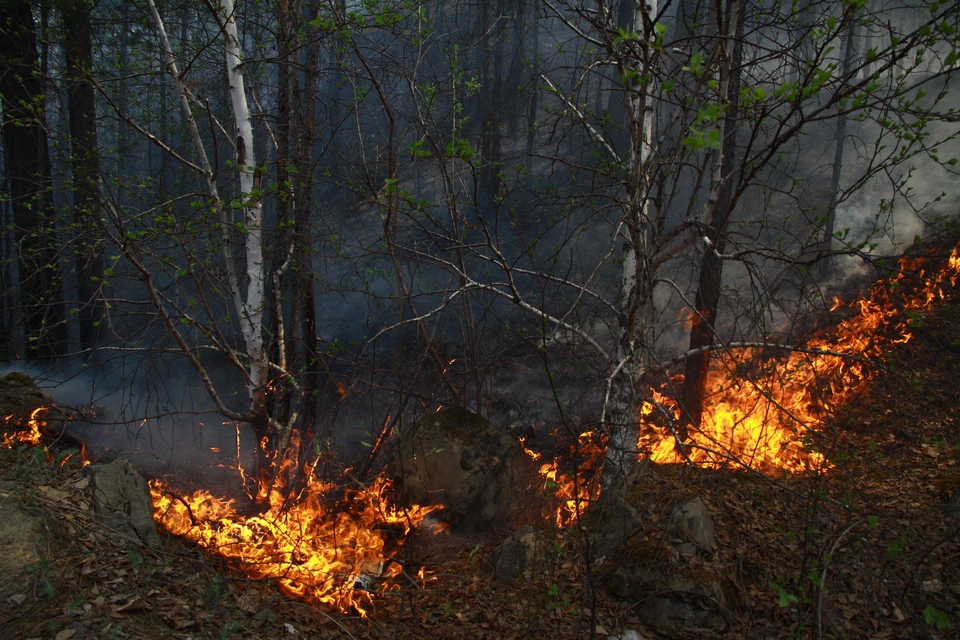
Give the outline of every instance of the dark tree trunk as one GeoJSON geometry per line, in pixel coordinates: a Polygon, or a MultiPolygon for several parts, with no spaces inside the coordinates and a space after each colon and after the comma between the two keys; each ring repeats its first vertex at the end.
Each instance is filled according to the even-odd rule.
{"type": "MultiPolygon", "coordinates": [[[[302,471],[312,462],[310,458],[315,438],[320,377],[320,356],[317,350],[317,337],[311,225],[312,181],[315,134],[316,102],[320,48],[319,40],[313,39],[306,48],[303,89],[299,94],[298,107],[296,115],[298,133],[296,161],[297,169],[297,182],[294,213],[295,242],[294,247],[294,279],[299,313],[302,350],[300,367],[302,396],[299,420],[299,437],[298,468],[302,471]]],[[[311,14],[315,16],[320,2],[311,2],[311,14]]],[[[300,482],[306,479],[301,472],[298,476],[300,482]]]]}
{"type": "Polygon", "coordinates": [[[44,111],[44,80],[38,65],[37,44],[30,2],[25,1],[3,0],[0,4],[0,102],[3,108],[2,131],[4,150],[5,188],[11,200],[19,254],[19,285],[27,356],[31,358],[55,357],[59,354],[66,339],[59,261],[59,247],[50,186],[50,170],[44,111]]]}
{"type": "Polygon", "coordinates": [[[80,339],[82,346],[87,349],[95,349],[98,345],[105,316],[103,299],[97,294],[104,275],[100,227],[99,176],[99,163],[94,90],[89,74],[92,70],[91,7],[89,0],[62,0],[61,10],[67,61],[68,103],[71,143],[72,187],[74,199],[74,221],[77,229],[76,244],[76,265],[80,339]]]}
{"type": "MultiPolygon", "coordinates": [[[[287,306],[284,302],[290,292],[289,268],[281,271],[288,258],[288,250],[293,239],[293,231],[290,227],[291,210],[294,202],[290,181],[292,177],[289,168],[291,164],[290,149],[291,125],[291,57],[293,29],[289,0],[279,0],[276,5],[278,62],[277,66],[276,167],[276,230],[272,233],[275,237],[267,258],[269,266],[267,309],[269,344],[268,352],[272,362],[290,362],[293,355],[293,340],[281,328],[291,330],[287,318],[287,306]]],[[[281,424],[287,423],[291,409],[291,398],[284,384],[274,385],[276,392],[269,394],[267,401],[267,411],[281,424]]]]}
{"type": "Polygon", "coordinates": [[[506,77],[505,87],[502,92],[506,113],[508,141],[515,139],[518,131],[521,111],[520,86],[522,81],[523,49],[524,36],[527,29],[525,6],[527,0],[517,0],[512,21],[513,33],[510,43],[512,49],[510,56],[509,68],[506,77]]]}
{"type": "MultiPolygon", "coordinates": [[[[837,119],[835,135],[835,151],[831,178],[830,195],[823,238],[822,251],[830,252],[832,241],[836,232],[836,210],[840,188],[840,181],[843,164],[845,142],[847,135],[847,115],[842,106],[837,119]]],[[[855,23],[851,15],[846,26],[844,37],[844,54],[841,72],[844,78],[849,75],[853,66],[853,55],[856,47],[855,34],[855,23]]],[[[829,268],[830,258],[822,262],[821,271],[825,273],[829,268]]]]}
{"type": "Polygon", "coordinates": [[[732,169],[735,165],[737,129],[737,113],[739,104],[742,27],[742,19],[737,30],[738,38],[733,48],[728,92],[730,107],[725,117],[724,138],[721,151],[723,167],[723,180],[713,218],[713,224],[706,230],[706,234],[713,244],[705,250],[700,266],[698,288],[695,301],[694,325],[691,330],[689,347],[690,351],[700,350],[686,359],[684,383],[681,392],[681,405],[685,412],[680,424],[678,435],[685,441],[689,427],[698,427],[701,423],[707,387],[711,356],[722,281],[723,262],[719,255],[724,251],[726,238],[725,229],[731,213],[732,169]]]}
{"type": "Polygon", "coordinates": [[[540,88],[540,25],[539,21],[541,0],[533,0],[532,6],[531,43],[530,59],[531,69],[531,91],[527,124],[526,149],[526,163],[528,184],[533,185],[532,173],[533,153],[535,145],[536,125],[536,120],[539,108],[540,88]]]}
{"type": "Polygon", "coordinates": [[[490,214],[494,204],[494,196],[498,187],[498,169],[500,150],[500,139],[499,132],[502,82],[501,75],[503,52],[502,23],[500,19],[501,1],[480,7],[483,16],[484,36],[480,46],[482,47],[481,94],[481,152],[484,163],[479,173],[478,196],[478,215],[485,216],[490,214]]]}

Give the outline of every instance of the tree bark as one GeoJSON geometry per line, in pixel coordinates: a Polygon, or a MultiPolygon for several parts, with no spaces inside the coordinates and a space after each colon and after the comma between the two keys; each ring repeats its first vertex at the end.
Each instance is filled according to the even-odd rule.
{"type": "Polygon", "coordinates": [[[540,24],[541,0],[533,0],[532,4],[531,45],[530,59],[531,69],[531,91],[527,121],[526,142],[525,148],[526,152],[527,186],[534,185],[533,174],[533,153],[535,145],[536,123],[539,107],[539,102],[541,86],[540,49],[540,24]]]}
{"type": "MultiPolygon", "coordinates": [[[[844,148],[847,135],[847,112],[841,107],[837,119],[835,134],[835,151],[831,179],[830,194],[824,230],[822,250],[829,253],[832,241],[836,232],[836,214],[837,202],[840,191],[840,182],[843,165],[844,148]]],[[[853,16],[849,16],[844,35],[844,54],[841,72],[842,76],[846,78],[850,73],[853,66],[853,56],[856,46],[855,22],[853,16]]],[[[821,271],[824,273],[829,270],[829,255],[821,271]]]]}
{"type": "Polygon", "coordinates": [[[79,308],[79,330],[81,345],[86,349],[95,349],[99,343],[105,312],[103,298],[98,294],[104,275],[104,261],[100,239],[104,235],[100,229],[99,174],[99,162],[94,88],[89,75],[92,71],[91,4],[88,0],[61,0],[61,12],[67,63],[67,85],[71,148],[72,186],[74,202],[74,221],[77,231],[76,240],[76,258],[77,292],[79,308]]]}
{"type": "MultiPolygon", "coordinates": [[[[693,325],[690,335],[689,348],[694,354],[686,359],[684,383],[681,392],[681,406],[684,410],[682,419],[678,425],[678,438],[686,441],[689,427],[699,427],[702,418],[712,352],[704,347],[713,346],[722,279],[723,263],[721,256],[725,248],[725,229],[731,215],[732,169],[735,161],[742,53],[742,21],[735,15],[728,15],[727,20],[735,20],[733,47],[728,65],[729,83],[727,88],[728,108],[724,118],[724,133],[719,161],[721,165],[719,191],[711,223],[706,225],[705,236],[709,239],[700,264],[693,325]]],[[[738,2],[731,2],[729,14],[738,10],[738,2]]]]}
{"type": "MultiPolygon", "coordinates": [[[[617,365],[610,378],[610,417],[606,425],[609,437],[602,481],[604,492],[619,491],[637,463],[639,388],[646,375],[651,349],[650,331],[652,322],[650,305],[652,289],[649,238],[651,227],[650,205],[650,184],[647,166],[653,152],[654,99],[645,80],[649,78],[649,50],[643,45],[638,59],[621,58],[621,77],[626,78],[623,95],[629,138],[628,172],[626,178],[627,200],[624,205],[622,242],[624,246],[618,315],[620,337],[617,350],[617,365]]],[[[632,12],[629,16],[621,2],[617,24],[629,19],[630,29],[643,37],[658,11],[657,1],[643,2],[636,0],[629,8],[632,12]]]]}
{"type": "Polygon", "coordinates": [[[27,358],[55,357],[60,353],[66,340],[56,220],[54,215],[50,179],[50,168],[44,110],[44,77],[40,70],[31,4],[24,0],[5,0],[0,3],[0,103],[3,109],[2,130],[4,149],[5,189],[11,200],[19,254],[19,287],[27,358]]]}
{"type": "MultiPolygon", "coordinates": [[[[319,73],[320,41],[314,37],[307,46],[303,85],[296,115],[298,133],[296,161],[298,182],[296,192],[294,216],[295,241],[294,248],[294,278],[299,312],[302,349],[301,406],[299,419],[300,445],[298,455],[298,467],[301,471],[314,462],[311,457],[314,447],[320,380],[320,355],[317,350],[316,308],[314,291],[313,250],[311,227],[313,161],[316,124],[315,119],[317,87],[319,73]]],[[[310,15],[317,16],[321,2],[315,0],[311,4],[310,15]]],[[[302,473],[297,475],[299,483],[306,479],[302,473]]]]}

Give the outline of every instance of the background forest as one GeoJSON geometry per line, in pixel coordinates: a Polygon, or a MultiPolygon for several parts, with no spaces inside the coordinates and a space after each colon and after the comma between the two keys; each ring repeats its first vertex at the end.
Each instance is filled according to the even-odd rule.
{"type": "Polygon", "coordinates": [[[846,348],[806,341],[839,307],[873,280],[901,278],[905,267],[890,257],[956,239],[958,102],[951,89],[959,61],[960,7],[935,1],[625,0],[248,0],[4,1],[0,1],[0,92],[3,186],[0,223],[0,361],[26,360],[91,414],[73,426],[91,448],[115,447],[159,468],[216,461],[210,450],[236,451],[233,463],[249,467],[247,493],[262,510],[276,493],[294,503],[313,474],[333,479],[348,462],[366,477],[385,441],[444,405],[467,408],[513,434],[574,439],[590,428],[602,436],[604,492],[617,493],[645,455],[771,472],[816,465],[836,441],[806,434],[840,404],[829,382],[786,401],[803,368],[828,379],[812,358],[825,355],[845,363],[878,360],[882,352],[867,342],[846,348]],[[741,437],[747,417],[720,418],[715,403],[743,384],[765,401],[763,425],[741,437]]]}

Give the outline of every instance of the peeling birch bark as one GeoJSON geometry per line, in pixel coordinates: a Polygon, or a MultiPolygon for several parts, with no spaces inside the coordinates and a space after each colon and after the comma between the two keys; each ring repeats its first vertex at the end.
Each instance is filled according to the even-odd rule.
{"type": "Polygon", "coordinates": [[[261,196],[256,191],[256,168],[253,131],[249,107],[245,92],[243,72],[243,58],[235,15],[234,0],[221,0],[219,19],[225,35],[225,59],[236,129],[236,157],[240,183],[240,199],[244,220],[245,250],[247,283],[245,300],[239,305],[239,318],[241,331],[250,360],[249,391],[254,411],[262,414],[264,403],[267,363],[266,351],[263,339],[263,327],[265,268],[262,243],[263,212],[261,196]]]}

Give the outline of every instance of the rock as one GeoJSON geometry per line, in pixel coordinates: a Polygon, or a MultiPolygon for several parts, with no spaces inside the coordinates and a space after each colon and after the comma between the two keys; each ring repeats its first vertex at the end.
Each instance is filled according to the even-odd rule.
{"type": "Polygon", "coordinates": [[[622,486],[612,491],[605,491],[601,496],[601,500],[592,502],[584,515],[583,522],[591,533],[594,557],[598,559],[614,556],[620,547],[639,531],[649,526],[649,518],[641,512],[645,510],[635,503],[634,489],[643,482],[647,474],[656,471],[659,466],[645,458],[638,463],[624,481],[622,486]]]}
{"type": "MultiPolygon", "coordinates": [[[[698,496],[690,500],[677,504],[672,510],[667,533],[674,540],[678,541],[680,545],[691,544],[702,552],[711,556],[715,554],[717,547],[712,518],[706,506],[698,496]]],[[[678,551],[690,553],[689,546],[678,546],[678,551]]]]}
{"type": "Polygon", "coordinates": [[[124,536],[139,542],[153,549],[159,548],[161,543],[153,518],[153,507],[147,483],[128,461],[121,459],[107,464],[88,467],[93,488],[94,507],[97,518],[103,525],[124,536]]]}
{"type": "Polygon", "coordinates": [[[518,497],[518,489],[539,481],[533,462],[525,455],[517,442],[491,425],[481,417],[463,409],[452,407],[426,417],[415,426],[402,433],[388,472],[396,479],[401,490],[401,499],[408,504],[443,505],[442,518],[452,525],[466,529],[485,530],[510,525],[521,519],[525,504],[518,497]]]}
{"type": "Polygon", "coordinates": [[[632,604],[633,610],[644,625],[660,636],[673,640],[721,638],[729,626],[728,618],[737,601],[736,586],[727,579],[704,569],[680,568],[668,561],[675,552],[688,556],[715,553],[717,545],[711,516],[704,502],[699,497],[675,503],[660,533],[652,531],[645,537],[637,537],[637,532],[650,530],[650,516],[659,512],[657,497],[644,490],[644,479],[651,473],[660,474],[664,467],[638,465],[637,475],[622,492],[587,524],[593,527],[596,557],[605,556],[615,563],[606,576],[606,585],[611,594],[632,604]]]}
{"type": "Polygon", "coordinates": [[[958,489],[947,503],[943,505],[943,510],[947,516],[956,516],[960,515],[960,489],[958,489]]]}
{"type": "Polygon", "coordinates": [[[531,577],[545,558],[545,552],[548,547],[543,534],[536,531],[529,524],[511,533],[498,547],[494,553],[494,565],[497,582],[509,582],[521,577],[531,577]]]}
{"type": "Polygon", "coordinates": [[[3,578],[0,582],[0,602],[4,602],[20,590],[25,587],[27,580],[17,578],[27,566],[34,565],[41,560],[36,548],[43,532],[41,519],[25,510],[16,498],[4,491],[0,495],[0,548],[3,552],[0,556],[0,574],[3,578]]]}
{"type": "Polygon", "coordinates": [[[728,628],[728,615],[736,603],[737,593],[732,581],[705,570],[686,569],[667,576],[658,570],[648,570],[641,566],[631,567],[622,563],[614,571],[608,582],[609,589],[618,598],[637,603],[633,610],[641,622],[655,632],[672,640],[683,640],[721,638],[728,628]]]}
{"type": "Polygon", "coordinates": [[[65,414],[53,401],[50,396],[38,388],[31,377],[21,372],[12,372],[0,378],[0,418],[10,418],[4,421],[5,431],[20,431],[29,429],[28,422],[33,411],[44,406],[50,408],[37,416],[41,421],[41,431],[46,434],[57,435],[62,432],[65,421],[65,414]]]}

